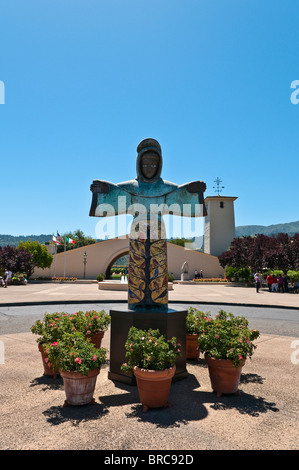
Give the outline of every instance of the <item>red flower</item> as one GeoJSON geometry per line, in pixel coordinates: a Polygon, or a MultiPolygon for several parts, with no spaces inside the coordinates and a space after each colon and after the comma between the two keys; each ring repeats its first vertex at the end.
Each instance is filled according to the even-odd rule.
{"type": "Polygon", "coordinates": [[[80,357],[76,357],[75,360],[76,363],[81,364],[82,362],[82,361],[80,357]]]}

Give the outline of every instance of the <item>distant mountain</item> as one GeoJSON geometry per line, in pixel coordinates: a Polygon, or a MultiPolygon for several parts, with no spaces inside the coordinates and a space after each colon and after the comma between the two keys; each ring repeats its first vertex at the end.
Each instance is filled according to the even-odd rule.
{"type": "Polygon", "coordinates": [[[18,245],[21,241],[24,242],[30,239],[32,241],[37,241],[42,244],[43,244],[52,240],[52,235],[43,235],[45,234],[39,235],[23,235],[15,236],[4,234],[0,234],[0,246],[8,246],[6,245],[14,246],[18,246],[18,245]]]}
{"type": "MultiPolygon", "coordinates": [[[[262,234],[270,236],[279,233],[287,233],[291,236],[299,232],[299,221],[289,223],[272,225],[268,226],[256,225],[236,226],[236,237],[247,236],[251,236],[257,234],[262,234]]],[[[26,242],[29,238],[32,242],[36,240],[43,244],[52,240],[52,234],[46,235],[47,234],[35,235],[23,235],[15,236],[3,234],[0,234],[0,246],[17,246],[21,241],[26,242]]],[[[202,249],[203,243],[203,236],[194,238],[192,245],[194,249],[202,249]],[[196,243],[194,246],[194,241],[196,243]]]]}
{"type": "Polygon", "coordinates": [[[279,224],[267,226],[256,225],[240,226],[236,227],[236,237],[247,236],[251,236],[257,234],[263,234],[269,236],[274,235],[278,233],[286,233],[292,236],[299,232],[299,221],[292,222],[283,224],[279,224]]]}

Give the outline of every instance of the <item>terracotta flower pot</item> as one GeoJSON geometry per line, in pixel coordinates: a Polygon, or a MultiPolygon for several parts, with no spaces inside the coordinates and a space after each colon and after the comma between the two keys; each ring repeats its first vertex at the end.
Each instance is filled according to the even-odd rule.
{"type": "Polygon", "coordinates": [[[88,375],[83,375],[77,371],[59,371],[63,379],[66,398],[64,406],[72,405],[76,406],[89,404],[94,402],[93,396],[96,383],[97,377],[100,371],[100,368],[89,371],[88,375]]]}
{"type": "Polygon", "coordinates": [[[52,376],[55,380],[59,374],[59,370],[55,368],[52,368],[48,359],[48,355],[45,352],[43,348],[42,344],[38,343],[38,348],[41,354],[42,362],[44,370],[44,375],[47,376],[52,376]]]}
{"type": "Polygon", "coordinates": [[[96,347],[96,348],[100,348],[101,346],[102,340],[104,336],[104,332],[98,332],[86,337],[89,337],[91,341],[96,347]]]}
{"type": "Polygon", "coordinates": [[[198,335],[196,334],[187,334],[186,337],[186,359],[199,359],[199,354],[200,352],[198,348],[198,335]]]}
{"type": "Polygon", "coordinates": [[[245,359],[238,368],[234,366],[231,360],[220,359],[216,359],[212,358],[205,354],[205,359],[207,363],[208,367],[209,373],[212,389],[216,392],[218,397],[223,393],[226,394],[239,394],[239,386],[242,369],[245,363],[245,359]]]}
{"type": "Polygon", "coordinates": [[[143,406],[143,411],[146,411],[150,408],[157,408],[169,406],[168,398],[170,390],[172,379],[175,373],[176,367],[175,365],[171,368],[160,371],[148,370],[134,367],[134,373],[136,378],[139,395],[140,400],[143,406]]]}

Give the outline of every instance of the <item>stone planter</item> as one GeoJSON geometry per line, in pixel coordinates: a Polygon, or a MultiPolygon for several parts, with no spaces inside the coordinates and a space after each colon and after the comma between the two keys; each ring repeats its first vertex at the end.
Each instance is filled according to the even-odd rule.
{"type": "Polygon", "coordinates": [[[60,375],[61,375],[63,379],[66,398],[64,405],[65,406],[71,405],[76,406],[81,406],[95,402],[93,396],[96,383],[97,377],[100,371],[99,367],[98,369],[90,370],[87,376],[82,374],[77,371],[60,371],[60,375]]]}

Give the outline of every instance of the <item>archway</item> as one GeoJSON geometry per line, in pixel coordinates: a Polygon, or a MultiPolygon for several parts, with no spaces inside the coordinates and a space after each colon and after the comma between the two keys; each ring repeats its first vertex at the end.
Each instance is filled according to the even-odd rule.
{"type": "MultiPolygon", "coordinates": [[[[110,262],[105,272],[105,279],[111,279],[111,268],[114,266],[117,261],[122,259],[123,258],[128,256],[129,254],[129,250],[127,250],[119,254],[117,254],[110,262]]],[[[126,266],[128,266],[128,260],[126,263],[126,266]]]]}

